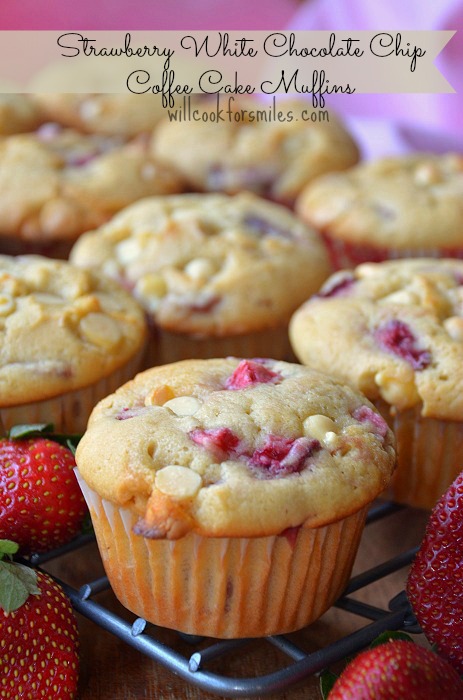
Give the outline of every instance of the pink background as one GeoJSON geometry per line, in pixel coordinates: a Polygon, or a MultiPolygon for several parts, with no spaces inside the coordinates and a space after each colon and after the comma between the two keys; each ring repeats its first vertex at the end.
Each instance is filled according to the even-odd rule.
{"type": "MultiPolygon", "coordinates": [[[[29,29],[68,30],[111,29],[129,30],[152,29],[196,29],[327,30],[372,29],[380,31],[414,29],[447,29],[458,30],[463,27],[463,2],[459,0],[389,0],[379,3],[368,0],[273,0],[190,0],[82,0],[71,2],[64,0],[0,0],[0,29],[29,29]]],[[[463,42],[458,31],[438,60],[439,68],[456,90],[458,94],[440,95],[348,95],[332,97],[330,104],[352,120],[354,128],[358,125],[361,132],[368,135],[365,147],[368,153],[378,150],[398,151],[409,148],[444,150],[453,145],[463,150],[463,98],[463,42]],[[418,142],[410,142],[410,128],[418,137],[418,142]]]]}

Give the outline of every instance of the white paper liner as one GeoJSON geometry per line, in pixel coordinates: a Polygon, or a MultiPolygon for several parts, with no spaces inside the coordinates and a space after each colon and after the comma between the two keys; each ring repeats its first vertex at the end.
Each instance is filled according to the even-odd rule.
{"type": "Polygon", "coordinates": [[[443,258],[441,257],[463,258],[463,248],[447,249],[431,247],[385,248],[372,245],[357,243],[353,243],[333,237],[327,234],[322,235],[329,251],[332,263],[336,270],[346,269],[351,269],[364,262],[372,261],[377,262],[389,260],[398,260],[406,258],[443,258]]]}
{"type": "Polygon", "coordinates": [[[429,509],[433,508],[437,501],[463,469],[463,421],[447,421],[438,419],[423,417],[419,406],[391,415],[389,405],[382,400],[376,400],[374,403],[396,435],[397,446],[398,466],[389,488],[385,495],[399,502],[413,507],[429,509]]]}
{"type": "Polygon", "coordinates": [[[155,624],[188,633],[222,638],[257,637],[297,630],[309,624],[323,614],[341,593],[349,579],[363,528],[367,507],[345,519],[322,528],[313,529],[299,528],[295,540],[285,536],[249,538],[206,538],[192,533],[178,540],[152,540],[132,533],[138,516],[129,509],[119,508],[98,496],[80,477],[79,481],[89,507],[102,559],[111,585],[120,602],[135,614],[155,624]]]}
{"type": "Polygon", "coordinates": [[[149,341],[144,364],[145,368],[186,359],[206,359],[231,356],[247,358],[258,357],[270,357],[278,360],[295,361],[295,356],[290,345],[287,326],[279,328],[241,335],[223,337],[197,338],[184,334],[178,334],[151,327],[149,341]]]}

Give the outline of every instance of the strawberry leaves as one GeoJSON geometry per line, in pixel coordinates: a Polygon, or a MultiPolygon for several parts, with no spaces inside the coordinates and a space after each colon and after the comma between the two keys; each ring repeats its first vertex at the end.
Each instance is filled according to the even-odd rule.
{"type": "Polygon", "coordinates": [[[9,560],[18,550],[18,545],[10,540],[0,540],[0,608],[7,613],[13,612],[22,606],[31,594],[35,595],[39,595],[36,572],[27,566],[14,563],[4,559],[5,555],[9,560]]]}
{"type": "Polygon", "coordinates": [[[68,448],[74,454],[81,437],[81,434],[63,434],[54,432],[54,425],[51,423],[37,423],[33,424],[18,424],[11,427],[7,434],[7,438],[11,440],[22,440],[30,438],[44,436],[68,448]]]}

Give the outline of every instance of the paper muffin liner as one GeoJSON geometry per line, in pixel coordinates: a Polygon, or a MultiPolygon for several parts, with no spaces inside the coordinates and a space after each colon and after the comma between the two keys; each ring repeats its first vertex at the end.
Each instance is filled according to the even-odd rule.
{"type": "Polygon", "coordinates": [[[122,604],[133,613],[154,624],[191,634],[222,638],[257,637],[293,631],[304,627],[322,615],[340,595],[348,582],[364,525],[367,507],[340,521],[321,528],[309,529],[302,527],[290,530],[279,536],[248,538],[208,538],[191,533],[178,540],[153,540],[134,534],[132,529],[138,518],[130,509],[118,507],[100,497],[77,475],[89,508],[103,563],[114,593],[122,604]]]}
{"type": "Polygon", "coordinates": [[[390,406],[381,399],[373,402],[396,435],[398,464],[389,488],[385,495],[400,503],[419,508],[432,509],[440,497],[463,469],[463,421],[446,421],[422,416],[420,406],[391,415],[390,406]]]}
{"type": "Polygon", "coordinates": [[[144,362],[145,369],[155,366],[187,359],[207,359],[232,356],[245,358],[260,357],[270,357],[278,360],[295,361],[295,357],[290,344],[287,325],[273,329],[269,329],[248,334],[222,337],[196,337],[185,334],[179,334],[166,331],[151,324],[148,344],[144,362]]]}
{"type": "Polygon", "coordinates": [[[406,248],[384,248],[371,245],[355,244],[339,239],[337,239],[324,233],[323,238],[328,250],[333,267],[337,270],[356,267],[356,266],[365,262],[380,262],[408,258],[417,258],[421,257],[432,258],[445,258],[443,257],[463,259],[463,248],[414,247],[406,248]]]}
{"type": "Polygon", "coordinates": [[[0,408],[0,421],[3,425],[4,430],[9,430],[13,425],[37,423],[52,423],[56,431],[67,433],[75,433],[79,434],[85,431],[90,414],[96,403],[111,393],[134,376],[141,368],[144,352],[144,348],[125,364],[110,374],[88,386],[55,396],[49,399],[19,405],[0,408]]]}

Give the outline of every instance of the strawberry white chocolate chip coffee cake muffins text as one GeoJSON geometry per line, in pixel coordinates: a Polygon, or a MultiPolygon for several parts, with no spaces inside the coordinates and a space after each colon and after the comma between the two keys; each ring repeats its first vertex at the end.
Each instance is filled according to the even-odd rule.
{"type": "Polygon", "coordinates": [[[93,135],[86,135],[50,123],[42,125],[36,132],[7,137],[0,142],[0,253],[45,253],[54,257],[66,257],[72,244],[81,233],[104,222],[123,207],[143,196],[178,192],[182,189],[179,177],[169,168],[158,163],[149,155],[141,142],[123,143],[119,139],[93,135]]]}
{"type": "Polygon", "coordinates": [[[271,347],[273,357],[284,360],[290,353],[287,326],[291,314],[328,276],[331,270],[326,251],[318,236],[284,207],[269,202],[250,193],[233,196],[219,194],[192,194],[150,198],[135,203],[118,214],[106,225],[81,237],[71,252],[71,259],[76,265],[95,267],[118,280],[129,289],[145,308],[151,320],[152,340],[148,365],[195,357],[246,356],[268,355],[271,347]]]}
{"type": "Polygon", "coordinates": [[[156,624],[192,633],[224,637],[259,636],[301,628],[323,613],[343,590],[350,573],[368,504],[388,485],[395,463],[392,431],[368,401],[359,393],[301,365],[266,359],[231,359],[189,360],[146,370],[95,407],[77,451],[76,459],[106,570],[116,595],[127,608],[156,624]]]}
{"type": "Polygon", "coordinates": [[[463,446],[463,261],[447,259],[415,259],[362,264],[352,271],[338,272],[324,284],[320,292],[302,306],[294,315],[290,325],[290,336],[296,354],[301,361],[350,383],[375,403],[396,432],[399,467],[393,482],[393,495],[398,501],[430,509],[460,471],[463,446]]]}
{"type": "Polygon", "coordinates": [[[362,262],[411,257],[463,257],[463,158],[456,154],[439,155],[420,153],[411,155],[384,158],[360,164],[343,172],[321,177],[307,187],[297,201],[296,208],[301,217],[323,234],[331,252],[335,268],[352,267],[362,262]]]}
{"type": "Polygon", "coordinates": [[[90,412],[96,402],[133,376],[139,368],[145,341],[145,325],[143,311],[128,293],[103,275],[75,268],[68,263],[35,256],[0,257],[0,416],[6,429],[18,423],[52,422],[58,432],[83,433],[90,412]]]}
{"type": "MultiPolygon", "coordinates": [[[[280,202],[291,205],[304,187],[316,177],[326,172],[342,170],[355,164],[359,158],[359,152],[353,139],[339,119],[330,111],[324,119],[311,119],[318,114],[307,100],[280,101],[277,106],[281,119],[267,118],[272,106],[250,99],[233,99],[229,101],[223,100],[224,121],[218,124],[210,120],[176,122],[165,117],[153,133],[152,152],[163,161],[172,165],[181,173],[192,189],[202,191],[219,191],[231,194],[247,190],[280,202]],[[231,111],[228,117],[229,102],[231,111]]],[[[199,113],[216,112],[218,103],[201,102],[196,106],[199,113]]]]}

